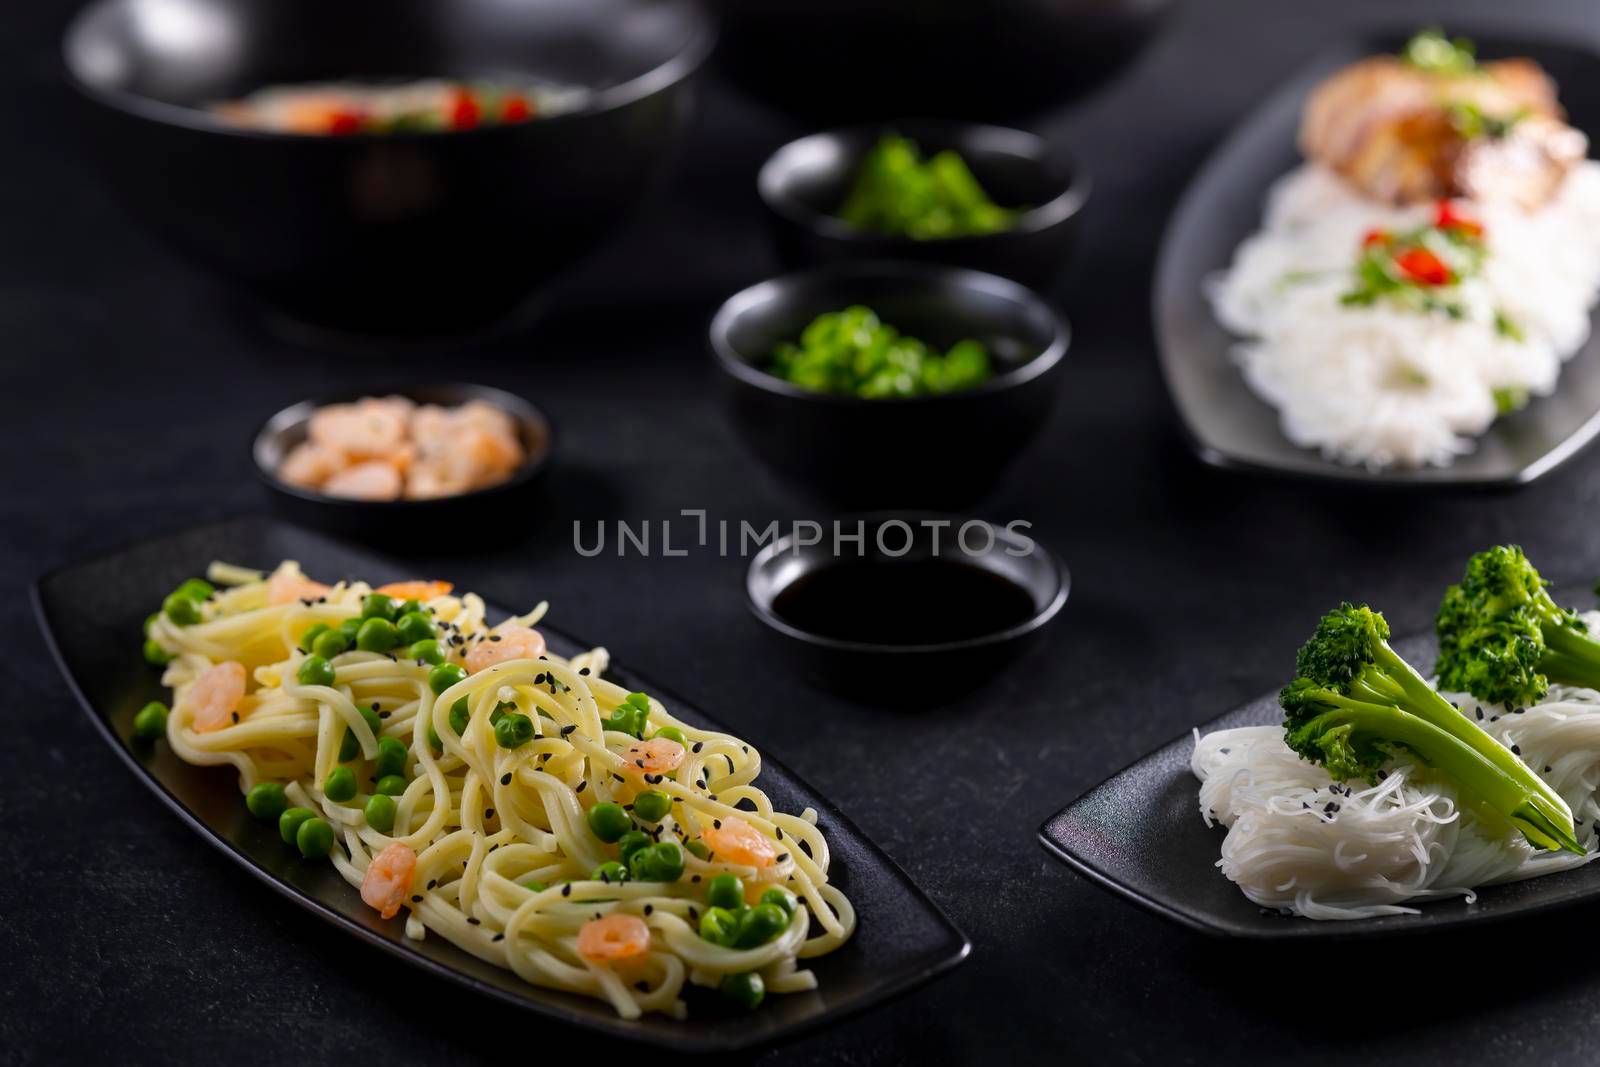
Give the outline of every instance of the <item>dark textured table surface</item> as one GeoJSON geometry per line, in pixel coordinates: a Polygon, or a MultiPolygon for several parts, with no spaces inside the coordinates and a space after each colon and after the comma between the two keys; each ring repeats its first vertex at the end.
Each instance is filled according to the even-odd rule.
{"type": "Polygon", "coordinates": [[[1056,421],[980,509],[992,519],[1023,519],[1074,568],[1075,595],[1040,651],[965,703],[914,714],[868,711],[811,691],[785,674],[744,607],[738,559],[580,558],[571,545],[573,519],[668,519],[691,507],[734,522],[812,517],[746,454],[711,400],[702,328],[716,301],[773,270],[751,182],[756,164],[794,128],[711,85],[682,171],[628,233],[551,293],[543,319],[515,335],[450,357],[327,355],[275,338],[217,289],[132,228],[66,146],[53,45],[66,11],[14,4],[0,57],[0,380],[7,407],[0,458],[0,622],[13,650],[0,663],[6,730],[0,773],[0,1060],[67,1061],[122,1054],[140,1060],[384,1063],[555,1054],[592,1064],[632,1052],[489,1007],[344,938],[248,878],[158,806],[93,735],[49,661],[26,604],[25,585],[45,569],[139,537],[267,506],[247,470],[246,437],[264,415],[309,393],[441,374],[500,385],[536,399],[559,423],[560,457],[522,542],[484,554],[437,545],[418,562],[508,603],[550,598],[559,622],[694,697],[826,792],[943,904],[975,942],[969,962],[906,999],[765,1056],[767,1062],[876,1064],[1058,1060],[1167,1063],[1220,1060],[1596,1062],[1600,1051],[1591,1015],[1600,993],[1600,933],[1581,913],[1501,930],[1342,948],[1249,949],[1200,939],[1103,893],[1050,860],[1032,836],[1041,819],[1110,772],[1197,722],[1277,684],[1317,613],[1341,597],[1372,600],[1403,631],[1425,626],[1434,596],[1472,549],[1516,539],[1557,579],[1599,573],[1600,450],[1517,495],[1374,496],[1221,475],[1201,468],[1183,452],[1155,369],[1146,303],[1158,234],[1187,176],[1233,120],[1342,26],[1470,11],[1517,31],[1600,40],[1595,7],[1527,2],[1441,5],[1192,2],[1121,81],[1043,127],[1072,141],[1097,178],[1080,258],[1059,294],[1078,335],[1056,421]]]}

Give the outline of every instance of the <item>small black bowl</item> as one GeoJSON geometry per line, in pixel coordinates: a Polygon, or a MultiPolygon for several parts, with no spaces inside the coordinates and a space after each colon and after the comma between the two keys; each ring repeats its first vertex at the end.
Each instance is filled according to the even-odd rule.
{"type": "Polygon", "coordinates": [[[1066,263],[1077,232],[1079,214],[1090,192],[1090,177],[1070,155],[1030,133],[1001,127],[958,122],[922,120],[854,127],[811,135],[786,144],[770,157],[758,175],[758,191],[769,212],[780,259],[789,268],[860,259],[901,259],[946,263],[1010,277],[1036,287],[1049,286],[1066,263]],[[997,205],[1028,208],[1010,229],[998,233],[922,240],[855,229],[837,216],[867,156],[883,134],[892,132],[913,139],[927,156],[949,149],[959,154],[997,205]]]}
{"type": "MultiPolygon", "coordinates": [[[[801,540],[798,529],[766,546],[750,563],[745,584],[750,607],[774,637],[783,653],[809,681],[858,701],[874,705],[927,704],[953,700],[975,689],[1029,647],[1068,600],[1070,574],[1057,556],[1023,532],[981,520],[943,514],[908,512],[848,517],[801,540]],[[935,558],[986,574],[1021,602],[1014,618],[993,630],[965,633],[956,639],[898,643],[868,639],[861,633],[842,638],[800,624],[782,613],[785,593],[831,568],[849,567],[848,580],[859,581],[863,568],[925,568],[901,571],[921,583],[926,577],[926,562],[935,558]]],[[[860,610],[958,619],[976,606],[970,602],[938,604],[938,589],[921,590],[929,603],[893,603],[881,609],[864,603],[860,610]]],[[[846,630],[860,627],[858,621],[841,623],[846,630]]],[[[893,578],[887,570],[877,577],[893,578]]]]}
{"type": "Polygon", "coordinates": [[[735,83],[757,98],[817,124],[890,118],[910,113],[930,113],[987,120],[1004,120],[1036,113],[1085,95],[1130,62],[1159,28],[1176,0],[713,0],[723,19],[723,43],[716,61],[735,83]]]}
{"type": "Polygon", "coordinates": [[[350,538],[401,549],[465,538],[476,544],[480,538],[505,539],[527,526],[523,520],[531,507],[539,475],[543,472],[553,447],[553,431],[545,415],[531,403],[509,392],[487,386],[460,383],[427,385],[338,394],[293,404],[270,417],[256,433],[252,446],[253,466],[280,511],[293,520],[350,538]],[[289,450],[306,439],[309,420],[318,408],[371,396],[401,395],[418,403],[453,407],[477,399],[500,408],[514,418],[526,457],[522,466],[505,482],[459,495],[425,500],[361,501],[328,496],[283,482],[274,473],[289,450]]]}
{"type": "Polygon", "coordinates": [[[883,262],[839,265],[773,279],[739,292],[723,304],[710,324],[709,341],[736,424],[758,455],[793,485],[830,504],[866,508],[963,506],[990,492],[1007,463],[1038,433],[1054,406],[1069,330],[1061,316],[1037,295],[1013,281],[975,271],[927,264],[883,262]],[[795,339],[817,315],[855,304],[870,306],[887,323],[942,350],[967,337],[985,343],[1000,372],[991,380],[971,390],[924,397],[871,399],[806,391],[763,370],[776,344],[795,339]]]}
{"type": "Polygon", "coordinates": [[[539,283],[579,258],[627,216],[688,121],[690,77],[710,50],[715,28],[695,0],[450,0],[95,0],[73,20],[63,44],[68,79],[85,97],[101,177],[141,221],[185,254],[293,320],[346,333],[452,335],[480,329],[516,309],[539,283]],[[228,125],[204,107],[269,85],[315,81],[498,76],[541,79],[590,89],[583,107],[544,118],[461,131],[323,136],[265,132],[228,125]]]}

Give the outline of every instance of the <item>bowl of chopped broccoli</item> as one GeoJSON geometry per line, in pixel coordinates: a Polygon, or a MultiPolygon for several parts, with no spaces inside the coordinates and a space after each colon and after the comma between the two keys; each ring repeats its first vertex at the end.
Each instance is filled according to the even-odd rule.
{"type": "Polygon", "coordinates": [[[1007,464],[1037,435],[1054,406],[1068,341],[1068,324],[1044,299],[1016,282],[990,274],[934,264],[888,261],[834,265],[771,279],[734,295],[719,309],[710,327],[709,343],[733,421],[754,452],[791,485],[827,503],[864,507],[957,507],[975,502],[996,487],[1007,464]]]}
{"type": "Polygon", "coordinates": [[[762,166],[757,190],[767,209],[779,256],[789,268],[864,259],[905,259],[946,263],[994,273],[1042,288],[1053,281],[1067,261],[1090,184],[1084,169],[1063,149],[1024,131],[964,122],[909,121],[895,124],[862,126],[810,135],[783,146],[762,166]]]}

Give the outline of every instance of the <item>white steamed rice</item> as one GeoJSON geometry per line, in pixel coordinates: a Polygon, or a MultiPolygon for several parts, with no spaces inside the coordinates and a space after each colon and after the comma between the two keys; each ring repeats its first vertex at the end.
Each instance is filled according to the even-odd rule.
{"type": "Polygon", "coordinates": [[[1371,467],[1447,465],[1497,418],[1495,389],[1524,390],[1533,397],[1551,394],[1562,362],[1583,344],[1589,333],[1589,309],[1600,292],[1600,163],[1586,161],[1573,170],[1552,202],[1531,215],[1509,205],[1464,203],[1462,210],[1485,224],[1487,252],[1482,272],[1450,288],[1448,297],[1466,312],[1460,319],[1392,306],[1384,299],[1365,307],[1344,307],[1363,233],[1375,227],[1401,231],[1430,222],[1432,205],[1393,209],[1362,198],[1330,171],[1310,163],[1281,178],[1270,191],[1263,229],[1242,243],[1230,268],[1212,280],[1208,293],[1221,324],[1245,339],[1233,353],[1250,387],[1279,410],[1284,433],[1293,442],[1344,463],[1371,467]],[[1525,335],[1522,342],[1501,336],[1494,327],[1497,309],[1513,320],[1525,335]]]}

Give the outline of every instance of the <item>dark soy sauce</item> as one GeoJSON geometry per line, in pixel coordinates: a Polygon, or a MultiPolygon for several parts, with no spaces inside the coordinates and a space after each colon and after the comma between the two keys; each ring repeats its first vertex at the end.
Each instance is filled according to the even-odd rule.
{"type": "Polygon", "coordinates": [[[836,561],[802,575],[779,592],[772,603],[773,613],[797,629],[836,640],[898,646],[941,644],[986,636],[1022,624],[1035,614],[1033,595],[1010,579],[971,563],[941,556],[914,560],[836,561]]]}

